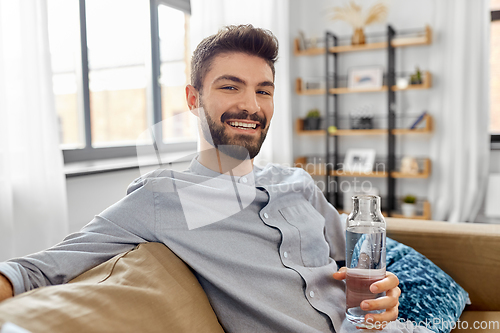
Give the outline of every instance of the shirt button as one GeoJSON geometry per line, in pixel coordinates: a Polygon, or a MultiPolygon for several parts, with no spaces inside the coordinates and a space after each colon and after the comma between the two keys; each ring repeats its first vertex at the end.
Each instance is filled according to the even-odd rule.
{"type": "Polygon", "coordinates": [[[288,258],[288,253],[285,251],[283,254],[284,257],[287,258],[288,258]]]}
{"type": "Polygon", "coordinates": [[[311,298],[313,298],[315,294],[314,291],[310,291],[309,295],[310,295],[311,298]]]}
{"type": "Polygon", "coordinates": [[[241,180],[243,183],[247,183],[248,180],[247,179],[244,175],[242,178],[241,176],[241,180]]]}
{"type": "Polygon", "coordinates": [[[265,213],[263,214],[266,219],[270,217],[269,216],[267,213],[265,213]]]}

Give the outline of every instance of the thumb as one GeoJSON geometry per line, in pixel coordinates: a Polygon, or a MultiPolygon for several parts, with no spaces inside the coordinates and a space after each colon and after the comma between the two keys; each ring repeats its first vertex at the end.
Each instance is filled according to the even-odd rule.
{"type": "Polygon", "coordinates": [[[345,267],[343,267],[338,270],[338,271],[333,274],[334,279],[339,280],[341,280],[345,279],[346,275],[347,268],[345,267]]]}

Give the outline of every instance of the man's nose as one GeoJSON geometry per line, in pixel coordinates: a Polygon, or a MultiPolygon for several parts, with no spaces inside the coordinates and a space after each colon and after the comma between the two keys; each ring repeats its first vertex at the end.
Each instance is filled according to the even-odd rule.
{"type": "Polygon", "coordinates": [[[240,102],[239,107],[241,110],[245,110],[250,114],[252,114],[260,111],[261,109],[259,103],[257,99],[257,95],[254,91],[249,91],[244,94],[242,99],[240,102]]]}

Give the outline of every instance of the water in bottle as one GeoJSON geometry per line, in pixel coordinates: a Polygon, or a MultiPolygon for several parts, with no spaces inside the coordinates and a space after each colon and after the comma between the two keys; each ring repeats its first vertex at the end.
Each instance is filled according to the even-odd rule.
{"type": "Polygon", "coordinates": [[[380,211],[380,197],[369,195],[359,195],[353,197],[353,210],[349,216],[346,223],[346,264],[347,268],[346,279],[346,316],[349,321],[359,326],[365,326],[370,323],[365,323],[365,315],[369,313],[379,313],[384,310],[365,311],[361,309],[360,304],[363,300],[373,299],[382,296],[384,293],[376,294],[372,293],[369,288],[371,284],[385,277],[386,259],[386,226],[385,221],[380,211]]]}

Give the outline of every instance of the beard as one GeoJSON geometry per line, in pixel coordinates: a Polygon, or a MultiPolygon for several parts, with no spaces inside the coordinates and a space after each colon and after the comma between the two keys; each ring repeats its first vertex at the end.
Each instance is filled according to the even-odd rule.
{"type": "Polygon", "coordinates": [[[239,112],[224,112],[219,119],[213,119],[201,101],[200,95],[200,108],[206,120],[206,122],[201,119],[201,127],[203,135],[206,141],[211,144],[217,149],[226,155],[241,161],[248,159],[253,159],[259,153],[268,131],[267,121],[265,117],[264,118],[254,113],[250,115],[246,110],[239,112]],[[228,119],[245,119],[259,122],[261,129],[259,138],[254,135],[244,134],[237,134],[232,136],[228,133],[225,121],[228,119]]]}

